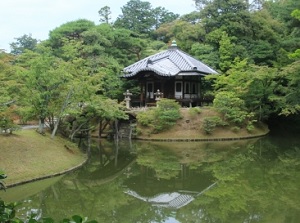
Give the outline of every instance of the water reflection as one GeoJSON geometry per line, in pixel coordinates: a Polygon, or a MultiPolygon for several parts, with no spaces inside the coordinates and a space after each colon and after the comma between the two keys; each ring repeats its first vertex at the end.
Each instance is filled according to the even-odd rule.
{"type": "MultiPolygon", "coordinates": [[[[41,216],[50,216],[58,220],[78,214],[103,222],[276,222],[297,222],[300,217],[300,141],[278,146],[271,137],[253,140],[222,142],[182,143],[176,142],[127,142],[121,141],[117,144],[106,141],[93,141],[91,149],[91,158],[88,164],[81,169],[67,175],[47,188],[34,195],[29,194],[18,213],[23,215],[33,210],[41,216]]],[[[5,198],[9,199],[10,189],[5,198]]],[[[18,188],[13,188],[15,193],[18,188]]]]}

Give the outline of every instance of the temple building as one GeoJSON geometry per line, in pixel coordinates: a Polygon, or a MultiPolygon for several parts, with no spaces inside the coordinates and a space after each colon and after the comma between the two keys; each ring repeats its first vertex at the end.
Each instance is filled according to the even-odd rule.
{"type": "Polygon", "coordinates": [[[210,74],[217,74],[217,72],[209,66],[194,58],[190,55],[180,50],[177,46],[176,41],[173,41],[171,46],[166,50],[143,59],[123,69],[123,77],[130,80],[137,80],[140,87],[140,94],[137,100],[139,106],[155,105],[155,99],[157,96],[170,99],[174,99],[179,102],[183,106],[200,106],[204,100],[201,87],[202,76],[203,77],[210,74]]]}

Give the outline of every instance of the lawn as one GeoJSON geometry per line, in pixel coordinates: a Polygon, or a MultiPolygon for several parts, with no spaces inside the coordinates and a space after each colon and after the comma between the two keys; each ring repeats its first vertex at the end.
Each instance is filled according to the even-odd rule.
{"type": "Polygon", "coordinates": [[[34,130],[20,130],[11,135],[0,135],[0,170],[4,171],[8,177],[4,180],[7,186],[29,180],[47,176],[66,171],[83,163],[86,159],[86,155],[81,152],[75,145],[62,138],[58,137],[51,139],[49,134],[44,136],[39,134],[34,130]]]}

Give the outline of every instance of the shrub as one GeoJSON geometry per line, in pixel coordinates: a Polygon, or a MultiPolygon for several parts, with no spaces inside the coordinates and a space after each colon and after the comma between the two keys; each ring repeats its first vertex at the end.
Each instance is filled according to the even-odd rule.
{"type": "Polygon", "coordinates": [[[236,126],[235,126],[231,128],[232,131],[236,133],[240,131],[240,127],[236,126]]]}
{"type": "Polygon", "coordinates": [[[168,99],[161,99],[158,103],[158,107],[147,110],[148,111],[138,113],[137,116],[138,123],[142,125],[142,126],[151,127],[153,128],[153,132],[156,133],[163,131],[168,129],[175,124],[177,120],[181,118],[180,111],[180,106],[176,101],[168,99]]]}
{"type": "Polygon", "coordinates": [[[138,128],[135,126],[134,130],[133,135],[137,136],[141,135],[142,131],[140,128],[138,128]]]}
{"type": "Polygon", "coordinates": [[[154,109],[149,109],[149,110],[141,112],[138,113],[136,119],[137,117],[138,123],[139,123],[143,126],[149,126],[153,123],[155,118],[155,114],[154,109]]]}
{"type": "Polygon", "coordinates": [[[193,108],[189,108],[189,113],[191,116],[195,116],[199,114],[201,114],[202,110],[198,107],[191,107],[193,108]]]}
{"type": "Polygon", "coordinates": [[[175,124],[177,120],[181,118],[180,111],[180,106],[176,101],[168,99],[162,99],[158,102],[158,106],[155,110],[155,117],[154,128],[155,132],[160,132],[168,129],[175,124]]]}
{"type": "Polygon", "coordinates": [[[0,134],[4,132],[5,133],[9,133],[11,134],[12,132],[17,130],[20,129],[18,125],[14,124],[12,115],[14,114],[8,109],[7,109],[5,110],[0,111],[0,134]]]}
{"type": "Polygon", "coordinates": [[[210,116],[212,117],[208,117],[204,118],[202,128],[206,134],[211,134],[215,129],[215,127],[219,126],[223,126],[227,123],[224,123],[220,117],[216,116],[210,116]]]}
{"type": "Polygon", "coordinates": [[[244,101],[236,96],[233,92],[219,92],[216,96],[214,100],[214,106],[217,110],[223,114],[224,118],[230,122],[231,122],[240,126],[242,126],[249,117],[249,115],[245,108],[244,101]]]}
{"type": "Polygon", "coordinates": [[[246,128],[249,133],[253,132],[253,131],[255,128],[253,124],[252,123],[248,123],[247,127],[246,128]]]}

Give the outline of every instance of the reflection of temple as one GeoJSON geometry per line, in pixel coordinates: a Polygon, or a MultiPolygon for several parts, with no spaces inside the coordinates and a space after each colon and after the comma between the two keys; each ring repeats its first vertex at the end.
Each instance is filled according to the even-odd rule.
{"type": "Polygon", "coordinates": [[[186,165],[181,165],[181,169],[178,174],[178,177],[169,180],[159,179],[156,178],[151,168],[141,167],[141,173],[140,175],[130,179],[125,183],[128,188],[125,193],[145,202],[149,203],[154,206],[167,208],[178,209],[190,203],[197,197],[201,195],[216,185],[211,179],[211,177],[207,175],[202,173],[198,173],[189,169],[186,165]]]}
{"type": "Polygon", "coordinates": [[[214,183],[202,191],[201,192],[187,191],[182,191],[167,193],[158,194],[158,195],[151,197],[145,197],[141,196],[134,191],[129,190],[124,193],[126,193],[134,197],[144,201],[152,204],[152,205],[161,207],[178,209],[188,204],[193,201],[195,197],[199,196],[214,186],[215,186],[216,183],[214,183]]]}

